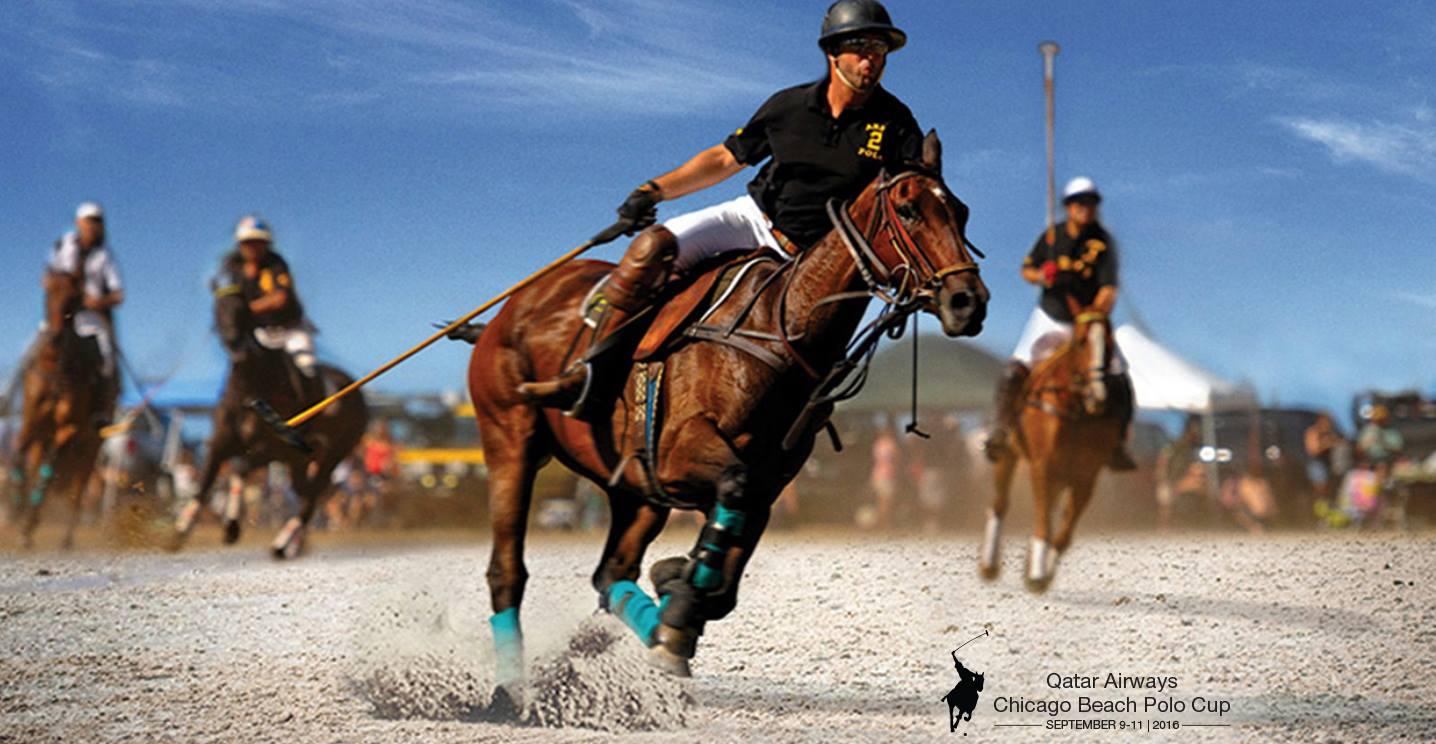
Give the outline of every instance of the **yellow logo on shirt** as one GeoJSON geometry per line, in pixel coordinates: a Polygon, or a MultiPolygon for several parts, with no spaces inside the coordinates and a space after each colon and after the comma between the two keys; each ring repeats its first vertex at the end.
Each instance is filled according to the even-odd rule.
{"type": "Polygon", "coordinates": [[[881,159],[881,146],[886,127],[885,123],[870,123],[865,126],[868,138],[864,146],[857,151],[859,155],[875,159],[881,159]]]}

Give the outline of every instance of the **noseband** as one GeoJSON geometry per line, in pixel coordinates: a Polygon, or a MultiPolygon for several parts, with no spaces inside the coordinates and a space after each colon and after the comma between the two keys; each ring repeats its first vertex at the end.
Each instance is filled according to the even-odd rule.
{"type": "MultiPolygon", "coordinates": [[[[850,204],[833,199],[828,200],[826,207],[829,218],[853,257],[861,275],[873,294],[889,304],[904,305],[918,298],[934,294],[947,276],[964,272],[979,273],[979,265],[966,253],[969,246],[976,253],[976,249],[960,234],[958,244],[961,261],[938,267],[912,236],[893,202],[890,192],[898,182],[922,175],[919,171],[905,171],[879,183],[875,189],[875,206],[866,230],[858,230],[849,213],[850,204]],[[879,235],[886,238],[874,244],[879,235]]],[[[946,186],[939,185],[946,194],[946,186]]]]}

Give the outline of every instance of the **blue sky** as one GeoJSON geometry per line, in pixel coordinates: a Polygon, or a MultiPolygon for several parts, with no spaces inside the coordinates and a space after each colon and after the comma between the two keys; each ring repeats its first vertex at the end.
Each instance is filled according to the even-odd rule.
{"type": "MultiPolygon", "coordinates": [[[[428,322],[461,314],[604,226],[630,188],[727,136],[773,91],[821,75],[823,59],[813,43],[826,2],[697,2],[693,0],[539,0],[532,3],[334,0],[17,3],[0,6],[0,240],[8,271],[0,272],[0,371],[12,367],[39,316],[38,267],[80,200],[102,200],[130,295],[119,320],[122,341],[141,372],[193,381],[216,378],[223,361],[211,336],[204,283],[240,214],[255,210],[269,217],[321,334],[321,353],[360,373],[426,335],[428,322]]],[[[1045,178],[1039,40],[1057,39],[1058,177],[1093,176],[1108,194],[1103,217],[1123,248],[1124,314],[1135,308],[1159,340],[1219,374],[1252,381],[1267,400],[1345,407],[1354,391],[1369,386],[1431,390],[1436,377],[1436,279],[1429,242],[1436,233],[1436,7],[1428,3],[889,2],[911,43],[891,58],[885,84],[944,137],[948,181],[972,208],[971,238],[989,254],[983,272],[995,296],[981,345],[1006,354],[1036,298],[1016,274],[1022,255],[1042,226],[1045,178]]],[[[466,349],[441,345],[382,378],[381,390],[451,389],[462,384],[466,349]]],[[[739,193],[750,173],[661,209],[668,216],[739,193]]]]}

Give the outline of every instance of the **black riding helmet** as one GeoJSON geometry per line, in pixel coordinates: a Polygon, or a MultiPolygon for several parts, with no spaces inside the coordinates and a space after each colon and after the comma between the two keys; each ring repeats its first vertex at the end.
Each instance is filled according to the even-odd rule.
{"type": "Polygon", "coordinates": [[[847,37],[863,33],[873,33],[886,36],[889,43],[889,52],[896,51],[906,44],[906,34],[893,25],[889,13],[878,0],[838,0],[828,10],[824,18],[819,43],[825,52],[830,51],[835,43],[847,37]]]}

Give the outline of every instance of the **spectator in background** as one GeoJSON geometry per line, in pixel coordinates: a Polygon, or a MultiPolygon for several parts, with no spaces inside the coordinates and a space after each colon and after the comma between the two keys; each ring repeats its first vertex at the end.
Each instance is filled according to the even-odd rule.
{"type": "Polygon", "coordinates": [[[894,426],[889,422],[885,421],[875,437],[872,449],[872,467],[870,477],[870,483],[876,504],[876,526],[882,529],[890,529],[893,525],[893,518],[899,486],[901,452],[894,426]]]}
{"type": "Polygon", "coordinates": [[[1335,450],[1341,443],[1341,437],[1335,431],[1333,421],[1328,413],[1319,413],[1314,422],[1304,433],[1304,447],[1308,457],[1307,474],[1312,486],[1315,499],[1328,505],[1331,501],[1334,470],[1333,465],[1335,450]]]}
{"type": "Polygon", "coordinates": [[[375,422],[360,444],[363,460],[363,471],[368,481],[369,487],[380,502],[389,494],[390,483],[398,471],[398,446],[394,441],[387,421],[382,419],[375,422]]]}
{"type": "Polygon", "coordinates": [[[1390,413],[1386,406],[1380,404],[1373,406],[1369,423],[1361,431],[1358,437],[1357,444],[1359,459],[1366,463],[1375,473],[1378,480],[1383,483],[1388,479],[1393,464],[1403,454],[1405,445],[1402,434],[1390,427],[1390,413]]]}
{"type": "Polygon", "coordinates": [[[1200,418],[1190,417],[1186,421],[1179,437],[1165,446],[1159,454],[1156,467],[1157,479],[1158,528],[1164,531],[1170,529],[1174,510],[1179,502],[1184,505],[1201,503],[1206,486],[1205,474],[1201,463],[1196,456],[1202,439],[1200,418]]]}

